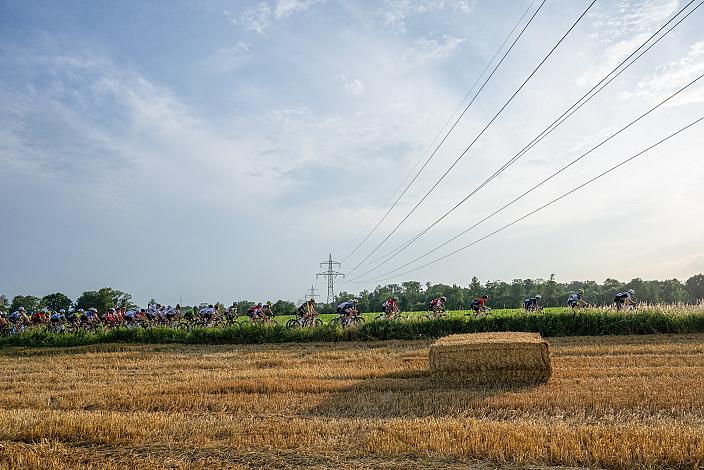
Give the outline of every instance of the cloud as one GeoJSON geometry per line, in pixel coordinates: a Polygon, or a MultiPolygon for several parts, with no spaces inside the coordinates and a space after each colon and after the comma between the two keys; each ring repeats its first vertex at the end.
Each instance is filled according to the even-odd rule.
{"type": "Polygon", "coordinates": [[[444,35],[440,40],[426,37],[417,39],[412,47],[407,51],[406,56],[408,59],[413,61],[418,65],[423,65],[430,62],[434,62],[443,60],[450,56],[455,50],[459,49],[466,39],[457,37],[444,35]]]}
{"type": "Polygon", "coordinates": [[[364,84],[358,79],[355,79],[345,84],[345,90],[349,93],[355,95],[359,95],[365,92],[365,88],[364,84]]]}
{"type": "MultiPolygon", "coordinates": [[[[592,85],[610,71],[642,43],[678,9],[680,0],[645,0],[641,2],[621,2],[614,4],[612,10],[596,10],[592,15],[592,25],[597,28],[589,37],[585,47],[593,51],[593,65],[584,73],[577,78],[576,83],[580,86],[592,85]]],[[[584,49],[579,55],[585,54],[584,49]]]]}
{"type": "Polygon", "coordinates": [[[273,12],[270,6],[266,3],[262,2],[244,10],[241,15],[240,22],[247,30],[254,31],[261,35],[264,35],[265,31],[272,23],[273,12]]]}
{"type": "Polygon", "coordinates": [[[342,82],[346,93],[353,95],[360,95],[365,92],[366,88],[363,82],[359,79],[355,78],[351,79],[344,73],[340,73],[332,77],[336,80],[342,82]]]}
{"type": "MultiPolygon", "coordinates": [[[[704,73],[704,41],[700,41],[691,46],[686,56],[676,61],[671,62],[660,69],[657,73],[642,80],[636,85],[635,90],[622,93],[622,98],[626,100],[634,98],[640,98],[652,103],[660,101],[704,73]]],[[[702,103],[704,102],[704,84],[701,79],[689,89],[668,104],[669,106],[702,103]]]]}
{"type": "Polygon", "coordinates": [[[460,0],[455,3],[454,10],[459,11],[466,14],[470,14],[474,11],[476,4],[476,0],[460,0]]]}
{"type": "Polygon", "coordinates": [[[283,19],[296,13],[310,9],[315,4],[322,0],[278,0],[274,6],[268,3],[262,2],[244,9],[241,14],[239,19],[235,19],[229,11],[225,10],[223,12],[235,26],[244,26],[245,30],[253,31],[263,36],[276,20],[283,19]]]}
{"type": "Polygon", "coordinates": [[[446,4],[443,0],[385,0],[383,6],[378,13],[384,26],[394,32],[401,33],[406,31],[407,21],[413,16],[425,14],[429,12],[441,10],[445,8],[446,4]]]}
{"type": "Polygon", "coordinates": [[[274,10],[274,14],[276,18],[282,18],[290,15],[297,12],[307,10],[318,1],[316,0],[277,0],[276,6],[274,10]]]}

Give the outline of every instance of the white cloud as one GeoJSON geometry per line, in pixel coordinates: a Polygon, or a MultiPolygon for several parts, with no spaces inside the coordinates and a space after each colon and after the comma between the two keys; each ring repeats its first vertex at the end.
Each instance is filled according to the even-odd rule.
{"type": "Polygon", "coordinates": [[[360,79],[356,78],[351,79],[344,73],[340,73],[333,76],[334,79],[343,83],[344,88],[347,93],[354,95],[360,95],[364,93],[366,89],[365,85],[360,79]]]}
{"type": "Polygon", "coordinates": [[[241,16],[241,24],[248,30],[254,31],[261,35],[264,35],[265,30],[271,25],[273,14],[271,7],[266,3],[262,2],[244,10],[241,16]]]}
{"type": "Polygon", "coordinates": [[[290,15],[297,12],[307,10],[319,0],[278,0],[275,7],[274,12],[276,18],[282,18],[290,15]]]}
{"type": "MultiPolygon", "coordinates": [[[[704,73],[704,40],[692,45],[686,56],[663,67],[655,74],[640,81],[633,92],[625,92],[621,95],[624,99],[641,98],[651,102],[659,101],[670,95],[688,83],[704,73]]],[[[669,104],[674,105],[694,104],[704,102],[704,78],[700,80],[669,104]]]]}
{"type": "Polygon", "coordinates": [[[432,38],[421,38],[416,40],[413,46],[406,52],[406,57],[418,65],[422,65],[431,62],[443,60],[448,57],[464,43],[467,39],[445,35],[440,40],[432,38]]]}
{"type": "Polygon", "coordinates": [[[458,0],[455,4],[454,8],[456,11],[460,11],[466,14],[469,14],[473,12],[476,5],[476,0],[458,0]]]}
{"type": "Polygon", "coordinates": [[[359,95],[365,92],[365,88],[364,84],[358,79],[355,79],[345,84],[345,90],[349,93],[355,95],[359,95]]]}
{"type": "MultiPolygon", "coordinates": [[[[593,65],[577,79],[576,83],[580,86],[592,85],[615,67],[618,63],[624,59],[662,25],[679,7],[679,0],[646,0],[639,2],[621,2],[614,4],[611,11],[604,11],[596,10],[592,15],[592,23],[597,29],[590,35],[590,39],[585,47],[593,51],[593,65]]],[[[584,49],[579,55],[585,54],[584,49]]]]}
{"type": "Polygon", "coordinates": [[[443,0],[385,0],[384,5],[378,13],[384,26],[395,32],[405,32],[408,20],[413,16],[425,14],[429,12],[441,10],[445,8],[446,4],[443,0]]]}
{"type": "Polygon", "coordinates": [[[268,3],[262,2],[244,9],[240,16],[239,20],[235,19],[229,11],[225,10],[223,12],[235,26],[244,26],[245,30],[254,31],[263,36],[276,20],[280,20],[296,13],[310,9],[315,4],[322,0],[278,0],[273,7],[268,3]]]}

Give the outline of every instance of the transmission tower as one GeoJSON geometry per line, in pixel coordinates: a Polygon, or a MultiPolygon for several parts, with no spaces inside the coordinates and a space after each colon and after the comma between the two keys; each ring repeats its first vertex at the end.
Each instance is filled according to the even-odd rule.
{"type": "Polygon", "coordinates": [[[322,276],[327,278],[328,289],[327,290],[327,303],[331,303],[334,299],[334,279],[340,276],[344,279],[344,274],[340,272],[335,271],[334,268],[338,268],[341,266],[341,262],[333,261],[331,254],[330,253],[328,261],[322,262],[320,263],[321,269],[327,268],[327,270],[320,273],[316,274],[316,276],[322,276]]]}
{"type": "Polygon", "coordinates": [[[320,296],[315,292],[319,291],[312,285],[310,289],[306,291],[306,300],[317,300],[315,299],[320,296]]]}

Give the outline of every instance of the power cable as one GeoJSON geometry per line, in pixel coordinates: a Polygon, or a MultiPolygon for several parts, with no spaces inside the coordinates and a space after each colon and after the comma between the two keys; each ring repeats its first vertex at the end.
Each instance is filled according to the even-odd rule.
{"type": "MultiPolygon", "coordinates": [[[[436,263],[456,254],[508,228],[540,211],[564,198],[613,171],[665,142],[675,136],[704,120],[704,115],[694,121],[664,138],[616,165],[558,197],[532,211],[492,232],[472,242],[441,257],[420,266],[388,278],[388,279],[400,277],[436,263]]],[[[377,279],[372,279],[362,282],[371,282],[377,279]]]]}
{"type": "Polygon", "coordinates": [[[485,186],[539,143],[600,92],[661,40],[702,5],[704,0],[667,30],[664,34],[651,44],[621,70],[609,79],[609,76],[613,74],[673,21],[688,7],[696,0],[692,0],[671,18],[610,72],[606,75],[578,100],[565,111],[514,156],[505,163],[493,174],[448,211],[405,243],[369,264],[376,264],[374,267],[350,281],[354,281],[372,272],[396,256],[421,237],[485,186]]]}
{"type": "MultiPolygon", "coordinates": [[[[453,111],[438,133],[425,150],[420,158],[383,205],[383,207],[387,207],[401,189],[408,179],[411,176],[440,137],[464,103],[465,103],[489,68],[506,44],[537,0],[532,0],[521,16],[513,27],[472,85],[461,101],[453,111]]],[[[379,225],[385,220],[398,201],[398,199],[394,204],[371,229],[369,233],[363,238],[349,254],[342,259],[341,263],[343,263],[358,251],[374,232],[379,225]]],[[[480,90],[460,116],[458,121],[468,109],[477,97],[481,90],[480,90]]],[[[359,231],[353,240],[358,238],[369,229],[359,231]]],[[[399,197],[399,199],[405,194],[405,190],[399,197]]],[[[504,56],[510,52],[510,48],[504,56]]],[[[345,247],[350,245],[352,243],[348,243],[345,247]]]]}
{"type": "MultiPolygon", "coordinates": [[[[519,87],[499,110],[483,129],[437,181],[433,185],[430,189],[412,209],[376,247],[359,263],[351,270],[347,273],[348,275],[353,272],[379,249],[398,229],[415,211],[457,164],[471,148],[474,144],[494,122],[541,67],[582,19],[597,1],[593,0],[589,5],[567,31],[540,62],[536,68],[532,71],[519,87]]],[[[544,5],[544,1],[540,6],[544,5]]],[[[534,15],[531,20],[536,16],[534,15]]]]}
{"type": "MultiPolygon", "coordinates": [[[[378,276],[379,279],[384,279],[388,276],[424,258],[442,248],[457,239],[504,210],[566,170],[589,155],[593,152],[650,114],[687,89],[692,85],[704,77],[703,73],[696,78],[636,118],[620,129],[609,136],[580,156],[558,170],[498,209],[445,242],[429,251],[407,263],[398,267],[393,270],[378,276]]],[[[376,277],[372,280],[378,279],[376,277]]]]}

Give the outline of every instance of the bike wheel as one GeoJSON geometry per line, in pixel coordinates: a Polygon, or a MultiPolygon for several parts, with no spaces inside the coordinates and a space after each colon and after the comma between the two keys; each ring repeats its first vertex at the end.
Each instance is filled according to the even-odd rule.
{"type": "Polygon", "coordinates": [[[289,319],[286,323],[285,327],[288,329],[295,329],[299,327],[300,327],[300,325],[296,319],[289,319]]]}

